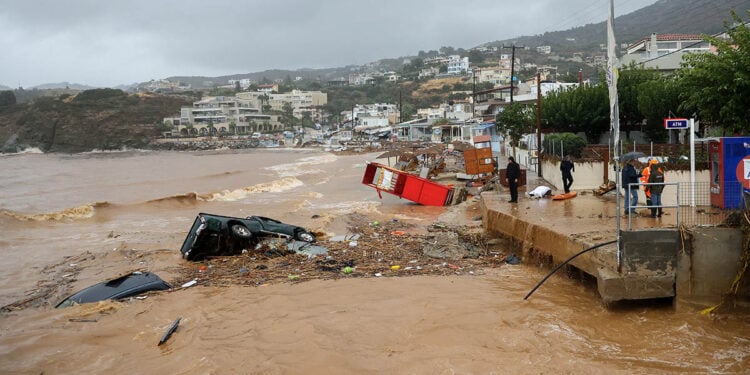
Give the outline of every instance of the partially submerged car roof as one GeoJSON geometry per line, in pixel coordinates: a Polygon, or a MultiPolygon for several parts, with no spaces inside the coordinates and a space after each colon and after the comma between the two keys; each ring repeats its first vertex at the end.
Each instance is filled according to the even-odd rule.
{"type": "Polygon", "coordinates": [[[68,297],[56,305],[56,308],[67,307],[76,304],[95,302],[105,300],[126,298],[149,291],[170,289],[172,287],[165,282],[157,275],[149,272],[135,272],[107,281],[96,284],[86,288],[68,297]]]}

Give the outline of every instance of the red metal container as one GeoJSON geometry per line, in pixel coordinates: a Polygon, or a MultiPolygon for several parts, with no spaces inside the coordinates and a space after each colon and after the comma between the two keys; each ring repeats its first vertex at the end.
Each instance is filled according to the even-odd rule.
{"type": "Polygon", "coordinates": [[[362,184],[375,188],[378,192],[383,191],[423,205],[436,206],[442,206],[449,205],[453,198],[453,186],[439,184],[433,181],[376,163],[368,163],[363,177],[362,184]]]}

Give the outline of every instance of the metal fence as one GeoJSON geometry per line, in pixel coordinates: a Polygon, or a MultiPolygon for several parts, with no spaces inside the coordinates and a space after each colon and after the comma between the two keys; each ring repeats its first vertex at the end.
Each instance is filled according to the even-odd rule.
{"type": "MultiPolygon", "coordinates": [[[[662,197],[663,203],[661,207],[675,209],[677,226],[693,227],[700,226],[716,226],[727,223],[730,218],[739,211],[744,210],[750,199],[746,199],[747,194],[743,193],[743,186],[739,183],[727,183],[723,186],[724,192],[724,200],[730,202],[740,202],[737,207],[722,208],[712,205],[711,198],[710,182],[697,182],[692,186],[688,181],[678,183],[662,183],[665,187],[662,197]],[[664,199],[668,193],[674,194],[674,200],[664,199]]],[[[626,193],[630,195],[630,189],[642,189],[644,185],[655,185],[638,183],[628,187],[626,193]]],[[[643,204],[639,204],[632,207],[638,209],[642,208],[649,209],[657,206],[643,204]]],[[[627,227],[631,228],[631,222],[629,218],[627,227]]]]}
{"type": "Polygon", "coordinates": [[[725,200],[732,202],[740,202],[738,207],[723,208],[712,205],[711,200],[710,182],[696,182],[694,189],[691,189],[691,183],[679,183],[680,208],[680,217],[683,225],[687,227],[704,226],[716,226],[726,223],[728,218],[739,211],[744,210],[746,202],[742,184],[738,182],[734,183],[725,183],[723,187],[725,200]]]}

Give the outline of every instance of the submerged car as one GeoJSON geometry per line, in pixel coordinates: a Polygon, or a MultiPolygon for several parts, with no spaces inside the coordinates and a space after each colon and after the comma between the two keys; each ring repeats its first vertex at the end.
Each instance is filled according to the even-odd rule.
{"type": "Polygon", "coordinates": [[[166,290],[171,288],[169,284],[165,282],[158,276],[149,272],[135,272],[93,285],[78,292],[66,298],[55,306],[61,308],[84,303],[96,302],[106,300],[117,300],[141,294],[149,291],[166,290]]]}
{"type": "Polygon", "coordinates": [[[250,216],[242,218],[203,213],[199,213],[185,239],[181,248],[182,257],[187,260],[199,260],[212,256],[239,255],[244,249],[253,249],[263,238],[282,238],[310,243],[315,242],[315,236],[304,228],[284,223],[274,219],[260,216],[250,216]]]}

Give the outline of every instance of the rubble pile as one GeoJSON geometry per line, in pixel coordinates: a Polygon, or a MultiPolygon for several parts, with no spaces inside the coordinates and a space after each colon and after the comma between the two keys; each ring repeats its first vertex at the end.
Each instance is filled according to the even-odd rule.
{"type": "Polygon", "coordinates": [[[185,262],[180,269],[181,278],[175,281],[175,286],[195,280],[200,285],[215,286],[238,285],[258,286],[268,284],[326,279],[383,277],[399,277],[421,275],[473,275],[482,274],[484,269],[498,267],[505,262],[505,257],[496,245],[474,229],[446,224],[434,223],[425,230],[396,220],[389,222],[368,222],[366,217],[354,215],[350,218],[350,234],[318,241],[314,246],[328,249],[325,253],[307,253],[274,246],[265,246],[244,252],[240,255],[215,257],[199,262],[185,262]]]}

